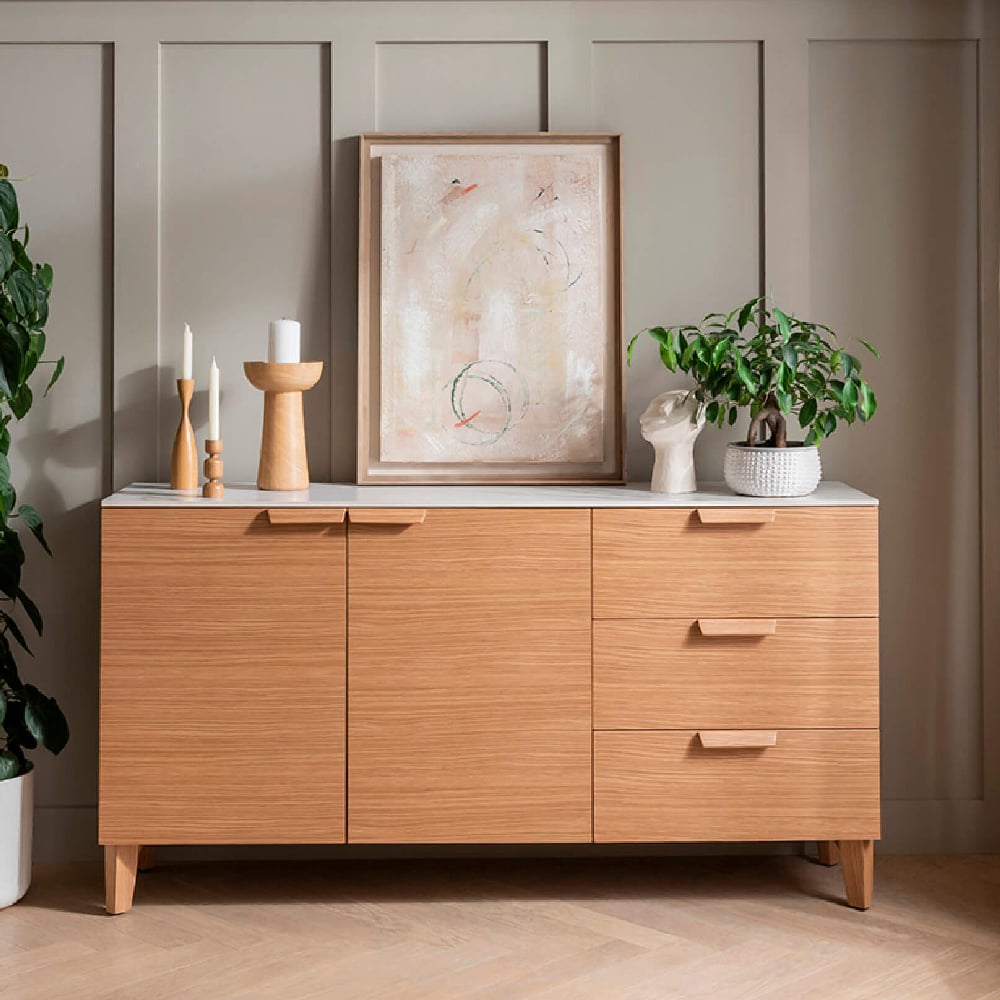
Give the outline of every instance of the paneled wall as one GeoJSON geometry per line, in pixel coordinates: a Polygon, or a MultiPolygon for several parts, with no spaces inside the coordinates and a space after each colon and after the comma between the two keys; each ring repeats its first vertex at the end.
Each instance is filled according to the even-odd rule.
{"type": "MultiPolygon", "coordinates": [[[[891,851],[1000,848],[1000,745],[991,722],[1000,715],[1000,552],[1000,398],[998,394],[998,8],[994,0],[621,0],[510,2],[86,3],[0,2],[0,160],[32,179],[20,188],[36,249],[57,271],[49,339],[68,358],[64,381],[19,429],[15,473],[49,518],[57,561],[34,560],[31,580],[51,624],[38,655],[39,676],[70,710],[74,739],[62,759],[39,764],[39,852],[45,857],[88,853],[94,842],[97,645],[97,499],[113,485],[165,477],[177,407],[173,384],[184,320],[196,330],[196,374],[202,389],[213,354],[223,371],[223,426],[229,479],[253,478],[262,400],[241,377],[241,361],[263,356],[268,318],[287,314],[303,321],[305,351],[329,364],[323,382],[307,396],[308,443],[314,479],[352,480],[355,460],[357,133],[378,130],[607,130],[623,132],[625,154],[625,313],[627,329],[692,320],[766,290],[789,308],[881,345],[884,360],[869,367],[882,406],[873,425],[843,432],[822,449],[825,470],[881,497],[885,847],[891,851]]],[[[652,455],[638,434],[637,417],[652,396],[675,383],[645,343],[637,351],[627,384],[630,479],[648,478],[652,455]]],[[[701,478],[718,479],[726,434],[706,430],[697,447],[701,478]]],[[[194,414],[200,440],[208,414],[202,390],[194,414]]]]}

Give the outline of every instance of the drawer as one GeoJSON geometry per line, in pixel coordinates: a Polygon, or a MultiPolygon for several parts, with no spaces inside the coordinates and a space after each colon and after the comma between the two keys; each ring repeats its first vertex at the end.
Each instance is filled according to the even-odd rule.
{"type": "MultiPolygon", "coordinates": [[[[705,747],[713,741],[707,731],[596,732],[594,736],[594,826],[596,842],[718,841],[876,839],[880,836],[879,801],[879,736],[877,730],[779,730],[773,733],[775,745],[756,748],[705,747]]],[[[767,742],[756,734],[744,742],[767,742]]]]}
{"type": "Polygon", "coordinates": [[[878,728],[878,620],[873,618],[837,619],[781,619],[717,620],[668,619],[651,621],[603,620],[593,623],[594,728],[599,729],[682,729],[703,726],[722,729],[823,728],[878,728]]]}
{"type": "Polygon", "coordinates": [[[839,508],[723,508],[699,512],[693,509],[596,509],[593,515],[594,618],[601,618],[794,617],[878,616],[877,507],[839,508]],[[722,515],[730,519],[718,524],[708,519],[722,515]]]}

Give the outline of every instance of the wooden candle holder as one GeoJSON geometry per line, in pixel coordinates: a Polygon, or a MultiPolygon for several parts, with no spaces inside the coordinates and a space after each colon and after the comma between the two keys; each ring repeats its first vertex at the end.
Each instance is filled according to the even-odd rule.
{"type": "Polygon", "coordinates": [[[223,443],[221,439],[205,439],[205,450],[208,456],[204,461],[203,465],[204,473],[208,481],[204,485],[202,489],[203,498],[220,499],[224,497],[224,486],[222,481],[223,469],[223,460],[220,456],[223,450],[223,443]]]}
{"type": "Polygon", "coordinates": [[[284,363],[261,362],[244,362],[245,375],[252,385],[265,393],[262,437],[257,482],[258,488],[264,490],[299,490],[308,488],[309,480],[302,402],[302,393],[313,387],[322,375],[323,362],[284,363]]]}
{"type": "Polygon", "coordinates": [[[194,433],[190,418],[190,407],[195,385],[194,379],[177,379],[176,383],[181,405],[181,418],[174,440],[171,461],[171,488],[178,490],[197,490],[199,482],[197,453],[194,433]]]}

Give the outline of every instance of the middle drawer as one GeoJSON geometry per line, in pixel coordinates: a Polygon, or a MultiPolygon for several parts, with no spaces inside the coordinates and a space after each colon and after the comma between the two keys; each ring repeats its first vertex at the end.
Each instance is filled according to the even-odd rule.
{"type": "MultiPolygon", "coordinates": [[[[732,631],[725,621],[685,620],[600,620],[593,623],[593,708],[595,729],[810,728],[877,728],[879,724],[878,691],[878,620],[873,618],[815,619],[774,619],[774,634],[748,635],[704,634],[732,631]]],[[[746,631],[762,631],[759,620],[747,625],[746,631]]]]}

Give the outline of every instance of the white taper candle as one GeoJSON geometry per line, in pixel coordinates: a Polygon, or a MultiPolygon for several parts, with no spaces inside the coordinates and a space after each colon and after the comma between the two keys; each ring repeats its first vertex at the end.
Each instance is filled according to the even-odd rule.
{"type": "Polygon", "coordinates": [[[208,439],[215,441],[221,438],[220,426],[219,370],[219,369],[213,356],[209,374],[209,420],[208,439]]]}
{"type": "Polygon", "coordinates": [[[183,336],[182,371],[181,377],[186,380],[193,379],[193,334],[189,325],[185,322],[183,336]]]}

